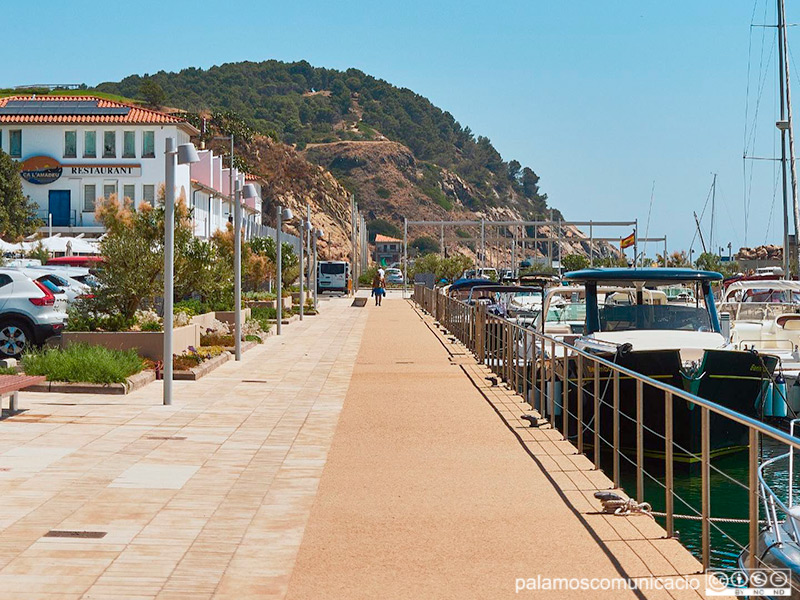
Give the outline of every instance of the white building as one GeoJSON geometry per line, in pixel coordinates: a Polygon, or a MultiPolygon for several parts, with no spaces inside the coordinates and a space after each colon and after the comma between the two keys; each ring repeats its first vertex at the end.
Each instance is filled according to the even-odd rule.
{"type": "MultiPolygon", "coordinates": [[[[88,96],[14,96],[0,99],[0,148],[22,164],[22,190],[38,205],[38,217],[47,225],[42,229],[48,232],[51,219],[53,233],[76,234],[101,234],[104,228],[94,220],[97,200],[114,194],[131,199],[137,207],[144,201],[154,205],[165,179],[165,139],[172,136],[178,145],[189,142],[199,131],[183,119],[162,112],[88,96]]],[[[192,211],[193,229],[197,237],[208,239],[218,230],[225,230],[234,217],[230,186],[231,169],[223,167],[222,158],[207,150],[199,150],[200,162],[190,165],[178,165],[176,172],[176,198],[183,194],[192,211]]],[[[243,187],[245,182],[256,184],[258,198],[243,200],[243,224],[247,239],[269,233],[262,225],[261,186],[257,180],[233,169],[233,180],[243,187]]]]}
{"type": "MultiPolygon", "coordinates": [[[[192,125],[177,117],[160,112],[88,96],[14,96],[0,99],[0,148],[22,163],[23,191],[39,206],[38,215],[46,224],[51,217],[53,232],[74,233],[101,233],[103,228],[95,222],[94,213],[97,199],[114,194],[132,199],[137,206],[142,202],[155,203],[159,187],[165,180],[165,138],[174,137],[177,145],[189,142],[191,136],[199,133],[192,125]]],[[[190,167],[179,165],[176,172],[176,197],[183,193],[188,201],[191,193],[190,167]]]]}

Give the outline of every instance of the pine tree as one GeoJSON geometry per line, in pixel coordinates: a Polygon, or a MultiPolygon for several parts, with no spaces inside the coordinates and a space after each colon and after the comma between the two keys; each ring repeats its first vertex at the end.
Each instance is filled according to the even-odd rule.
{"type": "Polygon", "coordinates": [[[0,237],[8,241],[15,241],[34,232],[40,223],[36,218],[36,204],[23,194],[20,174],[20,165],[6,153],[0,150],[0,237]]]}

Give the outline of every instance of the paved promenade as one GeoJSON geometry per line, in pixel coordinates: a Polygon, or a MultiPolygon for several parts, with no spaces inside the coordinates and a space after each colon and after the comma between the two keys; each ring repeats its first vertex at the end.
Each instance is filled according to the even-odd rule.
{"type": "Polygon", "coordinates": [[[174,406],[162,407],[158,382],[125,397],[21,394],[21,406],[30,410],[0,423],[0,599],[35,599],[198,600],[213,598],[283,598],[343,402],[368,312],[349,307],[349,299],[324,302],[325,316],[307,318],[284,328],[284,335],[244,354],[240,365],[231,361],[197,382],[176,382],[174,406]],[[44,537],[50,530],[106,532],[98,539],[44,537]]]}
{"type": "Polygon", "coordinates": [[[163,408],[159,383],[125,397],[22,394],[21,406],[30,410],[0,423],[0,599],[188,600],[207,599],[414,599],[535,597],[542,598],[697,598],[696,593],[640,592],[514,592],[520,577],[658,577],[666,582],[699,571],[699,564],[648,517],[627,518],[599,515],[591,492],[611,485],[553,431],[529,429],[518,418],[522,411],[518,399],[500,387],[487,387],[482,369],[406,301],[392,296],[380,307],[351,308],[347,299],[325,301],[322,315],[285,327],[284,335],[246,353],[242,363],[229,362],[199,382],[175,382],[175,405],[163,408]],[[98,537],[45,537],[51,530],[97,532],[98,537]]]}

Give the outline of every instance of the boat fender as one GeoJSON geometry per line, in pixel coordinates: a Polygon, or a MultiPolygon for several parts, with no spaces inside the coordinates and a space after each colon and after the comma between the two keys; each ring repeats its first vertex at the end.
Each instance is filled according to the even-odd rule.
{"type": "Polygon", "coordinates": [[[789,391],[789,397],[790,407],[793,413],[796,414],[800,413],[800,378],[794,380],[794,382],[789,391]]]}
{"type": "Polygon", "coordinates": [[[786,418],[788,411],[788,406],[787,385],[783,374],[779,372],[775,379],[773,390],[772,407],[773,417],[786,418]]]}

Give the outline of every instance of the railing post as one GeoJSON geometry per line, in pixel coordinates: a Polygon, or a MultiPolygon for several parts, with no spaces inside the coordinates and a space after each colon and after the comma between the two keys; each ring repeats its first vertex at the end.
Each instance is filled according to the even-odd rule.
{"type": "MultiPolygon", "coordinates": [[[[759,506],[758,477],[757,473],[759,460],[759,432],[751,427],[749,430],[749,474],[748,478],[749,488],[748,492],[749,498],[749,551],[747,568],[754,570],[757,566],[759,514],[759,506]]],[[[795,451],[790,447],[790,452],[795,451]]],[[[792,485],[791,480],[788,484],[792,485]]]]}
{"type": "Polygon", "coordinates": [[[600,390],[600,365],[596,362],[594,363],[593,384],[594,425],[593,440],[594,464],[596,469],[600,470],[600,416],[601,412],[599,392],[600,390]]]}
{"type": "Polygon", "coordinates": [[[481,365],[485,365],[486,355],[485,339],[486,335],[486,322],[485,305],[478,305],[476,308],[476,342],[478,359],[481,365]]]}
{"type": "MultiPolygon", "coordinates": [[[[532,405],[532,403],[529,398],[529,388],[528,384],[529,368],[529,363],[528,340],[530,335],[528,331],[524,329],[520,329],[520,334],[522,338],[522,364],[523,362],[522,371],[522,383],[523,399],[532,405]]],[[[534,338],[530,340],[534,343],[534,338]]],[[[534,347],[532,343],[532,350],[534,347]]]]}
{"type": "Polygon", "coordinates": [[[576,408],[577,420],[577,446],[579,453],[583,454],[584,449],[583,438],[583,369],[583,355],[578,353],[576,362],[577,374],[577,404],[576,408]]]}
{"type": "Polygon", "coordinates": [[[644,486],[643,471],[644,469],[643,458],[643,383],[640,379],[636,379],[636,461],[637,465],[636,482],[637,495],[636,499],[640,502],[644,502],[644,486]]]}
{"type": "Polygon", "coordinates": [[[547,418],[546,411],[547,402],[546,377],[545,353],[546,345],[544,336],[541,337],[540,362],[540,377],[541,381],[540,390],[540,395],[539,410],[543,418],[547,418]]]}
{"type": "Polygon", "coordinates": [[[620,472],[619,449],[619,441],[620,437],[619,426],[619,371],[614,368],[613,379],[613,467],[613,481],[615,488],[620,488],[620,472]]]}
{"type": "Polygon", "coordinates": [[[551,392],[549,395],[549,405],[548,410],[550,423],[552,428],[556,428],[555,417],[556,419],[555,408],[556,386],[556,345],[554,340],[551,340],[550,370],[551,380],[551,392]]]}
{"type": "Polygon", "coordinates": [[[568,427],[569,423],[568,408],[569,384],[569,363],[566,346],[563,346],[564,356],[562,388],[562,434],[564,439],[568,441],[568,427]]]}
{"type": "Polygon", "coordinates": [[[674,537],[674,505],[673,486],[674,482],[673,477],[673,397],[671,392],[665,392],[665,497],[666,529],[668,537],[674,537]]]}
{"type": "Polygon", "coordinates": [[[710,562],[710,446],[710,416],[708,408],[701,406],[701,504],[702,527],[701,530],[702,564],[704,572],[709,568],[710,562]]]}

